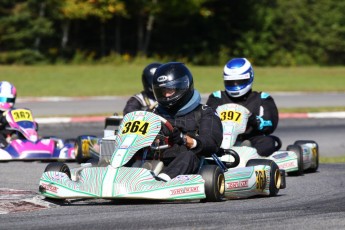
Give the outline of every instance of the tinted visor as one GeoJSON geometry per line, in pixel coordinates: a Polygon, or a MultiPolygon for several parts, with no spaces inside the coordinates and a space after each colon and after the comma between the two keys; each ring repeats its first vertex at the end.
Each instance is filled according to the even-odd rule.
{"type": "Polygon", "coordinates": [[[245,86],[249,84],[251,79],[243,79],[239,80],[224,80],[224,83],[226,87],[236,87],[240,86],[245,85],[245,86]]]}
{"type": "Polygon", "coordinates": [[[153,85],[153,89],[155,96],[158,101],[163,100],[173,100],[174,98],[178,98],[179,96],[184,94],[189,88],[190,84],[188,76],[187,75],[183,77],[175,80],[164,83],[158,84],[153,85]]]}
{"type": "Polygon", "coordinates": [[[14,103],[15,102],[15,98],[12,98],[0,97],[0,102],[5,103],[14,103]]]}

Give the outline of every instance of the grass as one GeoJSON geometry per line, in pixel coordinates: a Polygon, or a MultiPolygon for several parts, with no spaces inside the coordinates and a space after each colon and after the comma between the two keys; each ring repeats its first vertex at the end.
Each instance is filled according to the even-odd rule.
{"type": "Polygon", "coordinates": [[[320,157],[319,161],[321,162],[319,163],[345,163],[345,156],[340,156],[338,157],[320,157]]]}
{"type": "MultiPolygon", "coordinates": [[[[127,64],[125,65],[63,65],[41,66],[0,66],[0,79],[12,82],[16,86],[19,97],[62,96],[78,96],[131,95],[138,92],[142,89],[141,80],[141,73],[145,65],[135,65],[127,64]]],[[[253,88],[254,90],[270,92],[284,91],[323,92],[331,91],[336,92],[345,92],[345,67],[301,67],[291,68],[255,67],[255,82],[253,88]]],[[[196,66],[189,66],[194,77],[195,87],[202,93],[210,93],[216,90],[223,89],[222,75],[223,67],[219,66],[204,67],[196,66]]]]}

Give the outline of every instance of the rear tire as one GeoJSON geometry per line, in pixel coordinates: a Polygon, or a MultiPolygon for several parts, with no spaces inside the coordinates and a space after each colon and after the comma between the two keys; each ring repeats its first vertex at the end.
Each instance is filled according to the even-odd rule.
{"type": "Polygon", "coordinates": [[[296,153],[297,157],[298,165],[298,170],[293,172],[288,172],[286,173],[290,176],[299,176],[303,175],[304,171],[303,160],[303,152],[301,146],[297,145],[288,145],[287,147],[287,151],[291,151],[296,153]]]}
{"type": "Polygon", "coordinates": [[[251,166],[263,165],[270,166],[270,173],[269,196],[276,196],[278,193],[281,187],[282,181],[282,176],[279,169],[278,165],[272,160],[266,159],[252,159],[247,162],[246,167],[251,166]]]}
{"type": "Polygon", "coordinates": [[[218,202],[223,201],[225,192],[225,179],[223,171],[221,170],[219,166],[215,165],[205,165],[201,168],[200,173],[201,177],[202,176],[205,181],[205,190],[206,198],[201,201],[214,202],[218,202]]]}
{"type": "Polygon", "coordinates": [[[46,167],[44,171],[45,172],[51,171],[60,172],[67,174],[68,177],[71,178],[71,175],[69,167],[68,168],[67,164],[60,162],[51,162],[53,163],[49,163],[46,167]]]}
{"type": "Polygon", "coordinates": [[[317,143],[315,141],[311,140],[299,140],[295,142],[294,145],[298,145],[300,146],[305,144],[312,143],[316,145],[315,152],[313,150],[313,154],[314,156],[312,157],[315,157],[315,167],[307,169],[306,172],[313,173],[317,171],[319,166],[319,147],[317,143]]]}

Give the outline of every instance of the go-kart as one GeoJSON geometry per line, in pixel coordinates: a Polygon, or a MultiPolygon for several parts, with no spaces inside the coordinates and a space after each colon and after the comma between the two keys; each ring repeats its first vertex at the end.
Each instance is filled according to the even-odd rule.
{"type": "Polygon", "coordinates": [[[99,152],[100,142],[104,137],[113,136],[118,132],[119,126],[123,118],[123,116],[119,116],[115,115],[117,116],[111,116],[106,118],[105,120],[104,133],[103,137],[99,137],[92,135],[82,135],[77,137],[75,143],[75,157],[76,161],[80,164],[84,163],[92,159],[94,160],[99,158],[100,153],[99,152]]]}
{"type": "Polygon", "coordinates": [[[4,117],[8,124],[5,129],[7,136],[7,145],[0,149],[0,161],[8,161],[19,160],[23,161],[30,160],[75,160],[74,149],[74,141],[61,139],[56,137],[52,137],[40,138],[37,132],[37,124],[34,120],[31,110],[22,108],[13,108],[5,112],[4,117]]]}
{"type": "Polygon", "coordinates": [[[280,188],[284,188],[285,182],[285,177],[273,161],[262,159],[255,159],[249,162],[247,167],[239,167],[234,169],[224,168],[218,157],[213,153],[214,160],[201,160],[200,169],[196,174],[180,175],[166,182],[157,176],[164,165],[159,158],[160,154],[164,154],[164,149],[169,147],[166,136],[162,134],[163,127],[172,131],[172,125],[162,117],[147,111],[137,111],[126,114],[123,119],[116,135],[104,137],[100,143],[100,158],[95,162],[82,164],[81,167],[70,169],[66,163],[56,162],[48,164],[40,179],[39,186],[39,192],[47,198],[60,199],[97,198],[112,199],[141,199],[164,200],[184,200],[221,201],[225,198],[243,198],[253,196],[276,196],[280,188]]]}
{"type": "MultiPolygon", "coordinates": [[[[313,172],[317,171],[319,163],[319,156],[318,145],[315,141],[309,140],[297,140],[294,144],[288,145],[286,150],[280,150],[282,145],[280,140],[278,137],[272,136],[276,141],[276,151],[268,157],[261,157],[253,147],[243,146],[236,142],[238,135],[245,132],[247,123],[250,113],[246,108],[240,105],[230,103],[218,107],[217,112],[220,116],[223,126],[223,141],[221,147],[225,152],[235,152],[239,154],[240,158],[238,165],[238,167],[244,167],[250,159],[267,159],[272,160],[282,169],[286,171],[288,175],[294,175],[296,176],[301,175],[305,172],[313,172]]],[[[221,159],[226,162],[231,162],[235,160],[231,155],[226,154],[221,157],[221,159]]]]}

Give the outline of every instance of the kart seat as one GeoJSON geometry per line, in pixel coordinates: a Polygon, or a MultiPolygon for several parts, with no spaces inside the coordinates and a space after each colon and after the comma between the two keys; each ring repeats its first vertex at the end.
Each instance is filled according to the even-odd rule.
{"type": "Polygon", "coordinates": [[[151,171],[156,175],[158,175],[162,170],[164,166],[163,162],[158,160],[146,160],[143,164],[141,160],[137,160],[132,166],[133,167],[137,167],[144,168],[151,171]]]}

